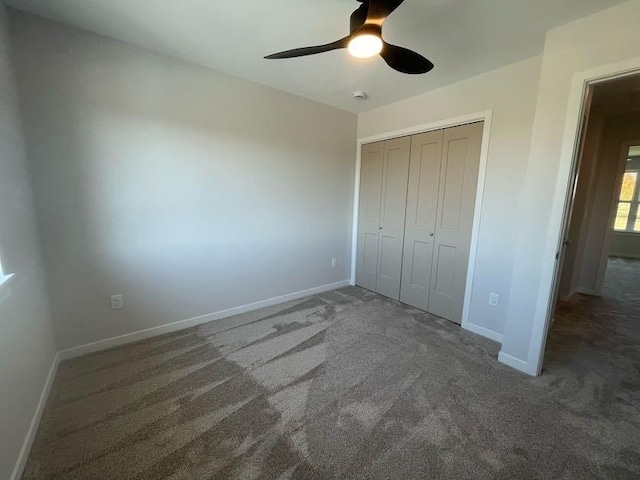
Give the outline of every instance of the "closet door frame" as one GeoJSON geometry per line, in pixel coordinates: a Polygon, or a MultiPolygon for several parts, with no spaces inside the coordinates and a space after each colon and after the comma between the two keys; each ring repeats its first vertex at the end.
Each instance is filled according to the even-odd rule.
{"type": "Polygon", "coordinates": [[[352,241],[351,284],[355,285],[356,264],[358,236],[358,223],[362,146],[366,144],[381,141],[469,124],[480,122],[484,123],[475,203],[473,223],[464,299],[461,327],[502,343],[502,336],[484,328],[476,325],[469,321],[469,315],[478,244],[480,220],[480,214],[482,210],[490,137],[491,133],[493,110],[486,110],[467,115],[415,126],[401,130],[386,132],[370,137],[357,138],[356,164],[353,206],[352,241]]]}

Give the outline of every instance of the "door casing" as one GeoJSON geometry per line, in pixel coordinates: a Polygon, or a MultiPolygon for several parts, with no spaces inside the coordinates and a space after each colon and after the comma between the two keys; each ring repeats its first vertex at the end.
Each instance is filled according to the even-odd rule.
{"type": "Polygon", "coordinates": [[[583,114],[589,88],[600,83],[640,74],[640,56],[625,61],[594,68],[574,74],[570,90],[556,188],[550,219],[550,227],[545,242],[545,253],[543,260],[540,288],[535,310],[527,360],[522,370],[531,375],[541,375],[549,324],[553,316],[553,303],[556,287],[561,274],[556,256],[560,251],[567,227],[567,222],[570,213],[567,199],[573,196],[577,169],[580,137],[582,133],[583,114]]]}

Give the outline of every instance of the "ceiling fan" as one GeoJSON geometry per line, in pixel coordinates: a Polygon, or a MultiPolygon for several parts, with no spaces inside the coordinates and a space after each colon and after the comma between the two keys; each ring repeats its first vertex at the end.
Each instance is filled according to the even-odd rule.
{"type": "Polygon", "coordinates": [[[282,59],[312,55],[338,49],[347,48],[350,54],[357,58],[369,58],[379,54],[391,68],[406,74],[425,74],[434,68],[433,63],[421,55],[408,49],[390,44],[384,41],[382,37],[382,26],[387,17],[402,4],[404,0],[356,0],[363,4],[352,13],[350,20],[350,35],[334,42],[322,45],[294,49],[266,56],[265,59],[282,59]]]}

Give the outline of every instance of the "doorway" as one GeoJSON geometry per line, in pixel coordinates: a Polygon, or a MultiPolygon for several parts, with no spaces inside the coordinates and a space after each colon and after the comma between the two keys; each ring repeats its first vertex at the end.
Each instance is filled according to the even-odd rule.
{"type": "Polygon", "coordinates": [[[640,275],[640,129],[640,74],[587,86],[582,129],[579,144],[575,180],[569,197],[563,243],[559,254],[558,269],[551,310],[553,317],[547,332],[548,340],[544,359],[545,363],[557,361],[560,349],[564,355],[576,354],[570,361],[587,360],[590,351],[584,351],[585,343],[628,341],[619,337],[620,332],[634,329],[631,324],[638,315],[637,281],[640,275]],[[572,339],[583,339],[574,343],[572,339]]]}

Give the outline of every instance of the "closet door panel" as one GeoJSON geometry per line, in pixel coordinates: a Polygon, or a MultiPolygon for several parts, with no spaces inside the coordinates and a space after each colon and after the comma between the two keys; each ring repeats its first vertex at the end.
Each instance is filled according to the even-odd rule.
{"type": "Polygon", "coordinates": [[[443,130],[412,136],[410,169],[408,189],[401,290],[400,300],[405,303],[424,310],[428,310],[428,306],[432,268],[433,246],[437,209],[439,181],[442,153],[443,130]]]}
{"type": "Polygon", "coordinates": [[[381,208],[381,219],[379,228],[377,292],[388,297],[399,300],[400,292],[407,194],[408,175],[409,171],[411,137],[403,137],[385,142],[381,208]]]}
{"type": "Polygon", "coordinates": [[[375,291],[377,284],[378,254],[378,243],[381,206],[384,159],[384,142],[373,143],[362,146],[361,165],[361,178],[359,204],[358,245],[356,264],[356,284],[365,288],[375,291]]]}
{"type": "Polygon", "coordinates": [[[435,233],[434,255],[429,302],[429,312],[457,323],[461,323],[464,297],[478,176],[483,124],[477,123],[444,130],[442,158],[435,233]]]}

